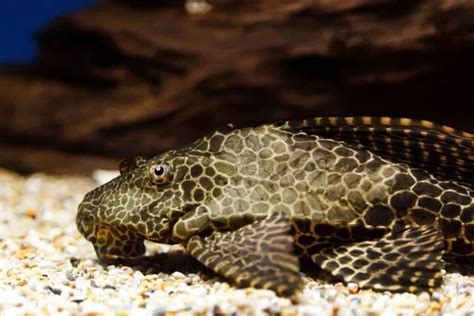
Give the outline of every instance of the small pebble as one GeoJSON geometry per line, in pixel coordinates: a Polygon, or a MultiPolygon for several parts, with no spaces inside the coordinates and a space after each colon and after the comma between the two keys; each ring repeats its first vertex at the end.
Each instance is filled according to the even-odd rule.
{"type": "Polygon", "coordinates": [[[347,285],[347,287],[349,291],[349,293],[354,294],[358,292],[359,290],[359,285],[357,283],[353,282],[349,282],[347,285]]]}
{"type": "Polygon", "coordinates": [[[46,286],[45,289],[50,291],[51,292],[56,295],[61,295],[62,291],[60,289],[54,288],[50,286],[46,286]]]}
{"type": "Polygon", "coordinates": [[[73,267],[77,267],[78,265],[81,261],[80,259],[75,257],[71,257],[70,260],[70,262],[73,267]]]}
{"type": "Polygon", "coordinates": [[[178,271],[176,271],[174,272],[170,275],[176,279],[183,279],[187,277],[182,273],[178,271]]]}

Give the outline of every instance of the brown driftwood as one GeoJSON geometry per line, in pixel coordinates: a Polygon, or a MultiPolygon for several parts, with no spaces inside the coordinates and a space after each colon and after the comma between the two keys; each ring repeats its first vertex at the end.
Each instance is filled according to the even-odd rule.
{"type": "MultiPolygon", "coordinates": [[[[245,125],[280,119],[291,119],[321,115],[359,115],[363,114],[401,116],[429,119],[473,131],[474,104],[474,2],[467,0],[415,1],[343,0],[245,1],[223,0],[209,1],[214,8],[206,14],[192,15],[186,12],[182,1],[131,1],[107,1],[56,20],[39,33],[39,55],[36,63],[30,66],[4,68],[0,77],[1,164],[20,165],[27,169],[55,169],[50,155],[38,155],[34,165],[23,158],[25,150],[54,153],[58,155],[85,157],[79,160],[90,162],[69,170],[88,170],[102,165],[100,157],[119,159],[137,153],[155,153],[181,145],[228,122],[245,125]],[[100,159],[87,159],[95,154],[100,159]]],[[[67,170],[71,160],[57,159],[58,170],[67,170]]]]}

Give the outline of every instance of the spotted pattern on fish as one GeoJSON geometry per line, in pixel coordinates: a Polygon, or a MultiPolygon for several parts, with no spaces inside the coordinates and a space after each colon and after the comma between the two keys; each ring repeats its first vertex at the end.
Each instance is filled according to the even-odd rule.
{"type": "Polygon", "coordinates": [[[169,244],[182,243],[189,252],[208,267],[239,285],[274,289],[281,296],[301,291],[302,285],[297,257],[309,257],[315,264],[347,282],[357,282],[365,289],[417,292],[439,286],[441,279],[442,258],[474,258],[474,194],[471,175],[473,168],[473,135],[429,122],[404,119],[362,118],[318,118],[295,122],[285,122],[242,128],[217,131],[181,149],[168,151],[151,158],[138,157],[121,165],[121,175],[88,193],[80,205],[77,217],[77,228],[94,246],[100,260],[141,256],[145,251],[143,240],[169,244]]]}

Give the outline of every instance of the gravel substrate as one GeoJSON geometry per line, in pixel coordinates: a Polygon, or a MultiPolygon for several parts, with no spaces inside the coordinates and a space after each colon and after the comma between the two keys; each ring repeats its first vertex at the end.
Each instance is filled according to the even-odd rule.
{"type": "Polygon", "coordinates": [[[56,177],[39,174],[23,177],[0,169],[0,315],[42,314],[49,315],[83,314],[88,315],[262,315],[270,314],[287,315],[465,315],[474,316],[474,278],[455,273],[445,274],[443,286],[433,294],[423,293],[419,295],[407,294],[376,293],[371,291],[359,291],[341,284],[328,284],[305,277],[307,283],[298,303],[294,304],[288,299],[277,297],[272,291],[249,289],[236,289],[203,268],[178,249],[148,243],[148,258],[130,263],[133,266],[101,266],[97,261],[92,246],[78,234],[74,221],[77,205],[85,193],[98,184],[94,179],[82,177],[56,177]]]}

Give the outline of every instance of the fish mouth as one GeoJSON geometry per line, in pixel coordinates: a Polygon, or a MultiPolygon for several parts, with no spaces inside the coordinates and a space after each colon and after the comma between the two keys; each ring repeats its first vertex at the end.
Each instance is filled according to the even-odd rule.
{"type": "Polygon", "coordinates": [[[91,242],[98,258],[101,263],[113,263],[117,262],[116,260],[135,258],[141,257],[145,254],[146,250],[144,242],[146,238],[141,234],[135,230],[124,226],[116,226],[101,222],[95,215],[97,208],[91,206],[86,203],[81,203],[78,207],[78,212],[76,218],[76,225],[78,230],[87,241],[91,242]]]}

